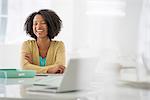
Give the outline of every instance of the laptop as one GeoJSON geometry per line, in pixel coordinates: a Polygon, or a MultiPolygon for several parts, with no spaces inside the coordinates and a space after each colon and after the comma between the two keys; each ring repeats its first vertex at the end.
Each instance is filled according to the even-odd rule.
{"type": "Polygon", "coordinates": [[[74,58],[70,59],[68,66],[65,70],[64,74],[62,75],[57,75],[56,73],[56,77],[54,77],[54,75],[51,77],[53,77],[52,80],[50,80],[50,78],[51,76],[46,76],[48,77],[44,78],[44,80],[45,81],[41,80],[32,86],[27,89],[28,91],[37,92],[52,92],[56,93],[67,92],[76,91],[85,90],[89,88],[90,84],[92,81],[92,76],[98,63],[98,58],[94,58],[93,57],[89,58],[74,58]],[[57,80],[53,79],[54,78],[56,78],[56,79],[57,80]],[[44,82],[39,82],[42,81],[44,82]]]}

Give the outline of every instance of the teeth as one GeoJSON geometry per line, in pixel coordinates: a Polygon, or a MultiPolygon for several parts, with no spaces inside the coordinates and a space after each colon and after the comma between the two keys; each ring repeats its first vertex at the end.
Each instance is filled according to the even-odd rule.
{"type": "Polygon", "coordinates": [[[44,30],[37,30],[37,32],[42,32],[44,30]]]}

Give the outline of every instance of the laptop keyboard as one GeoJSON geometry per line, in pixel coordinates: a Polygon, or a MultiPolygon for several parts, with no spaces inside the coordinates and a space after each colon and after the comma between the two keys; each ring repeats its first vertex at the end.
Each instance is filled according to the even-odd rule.
{"type": "Polygon", "coordinates": [[[62,80],[63,76],[61,75],[53,75],[51,76],[47,76],[39,80],[35,80],[34,85],[43,86],[48,86],[55,87],[59,87],[60,84],[62,80]]]}

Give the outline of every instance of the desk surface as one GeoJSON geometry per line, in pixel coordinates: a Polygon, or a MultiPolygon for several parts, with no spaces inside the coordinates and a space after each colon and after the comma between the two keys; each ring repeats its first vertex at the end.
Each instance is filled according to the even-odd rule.
{"type": "Polygon", "coordinates": [[[130,86],[125,85],[123,82],[118,81],[114,81],[110,80],[104,81],[104,79],[100,74],[96,76],[96,77],[92,83],[92,88],[86,91],[75,92],[63,93],[48,93],[34,92],[30,92],[26,90],[26,88],[32,85],[32,84],[35,80],[43,78],[45,76],[37,76],[34,78],[25,78],[11,79],[7,79],[5,80],[1,78],[0,81],[0,100],[4,99],[5,100],[10,100],[15,99],[15,100],[19,99],[26,100],[51,100],[49,99],[56,100],[149,100],[150,98],[150,94],[149,89],[134,88],[130,86]]]}
{"type": "Polygon", "coordinates": [[[97,92],[98,94],[98,91],[92,90],[91,89],[87,91],[74,92],[62,93],[52,93],[34,92],[30,92],[26,90],[28,87],[32,86],[32,85],[35,80],[39,80],[43,78],[45,78],[45,76],[37,76],[33,78],[10,78],[6,79],[0,78],[0,100],[3,99],[7,100],[11,99],[15,99],[16,100],[16,99],[29,100],[50,100],[48,99],[57,100],[75,100],[77,98],[82,98],[87,96],[85,95],[91,95],[91,96],[96,94],[97,92]]]}

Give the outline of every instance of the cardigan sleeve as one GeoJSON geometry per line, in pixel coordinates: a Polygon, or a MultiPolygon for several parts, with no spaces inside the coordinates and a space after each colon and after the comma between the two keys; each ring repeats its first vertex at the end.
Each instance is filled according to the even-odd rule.
{"type": "Polygon", "coordinates": [[[65,57],[66,59],[65,54],[65,47],[63,42],[60,42],[60,43],[57,49],[56,54],[55,64],[64,65],[65,67],[65,57]]]}
{"type": "Polygon", "coordinates": [[[28,41],[26,41],[22,44],[21,53],[21,66],[23,66],[27,63],[29,62],[25,59],[24,60],[25,57],[26,52],[27,53],[31,53],[31,48],[30,50],[28,41]]]}

